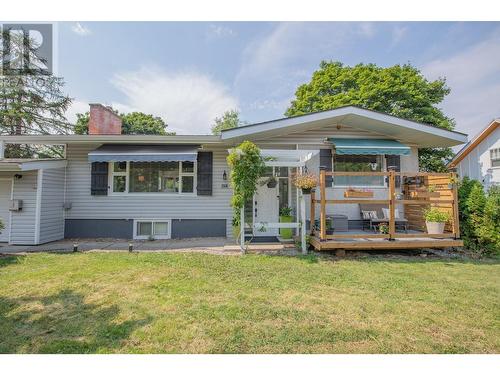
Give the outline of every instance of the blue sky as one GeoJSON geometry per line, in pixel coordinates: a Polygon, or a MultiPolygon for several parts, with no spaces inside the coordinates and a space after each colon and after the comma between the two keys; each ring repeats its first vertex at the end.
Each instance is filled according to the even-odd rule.
{"type": "Polygon", "coordinates": [[[111,105],[121,111],[138,110],[164,117],[171,129],[180,134],[208,134],[213,119],[227,109],[238,108],[243,119],[251,123],[282,117],[298,85],[307,82],[322,60],[336,60],[352,65],[362,62],[387,66],[409,62],[418,67],[428,79],[445,76],[452,91],[442,106],[447,115],[456,119],[456,129],[473,135],[494,118],[500,117],[500,23],[400,22],[313,22],[309,23],[239,22],[212,23],[208,22],[65,22],[58,25],[58,73],[66,79],[66,92],[76,100],[68,116],[73,121],[75,113],[87,110],[89,101],[111,105]]]}

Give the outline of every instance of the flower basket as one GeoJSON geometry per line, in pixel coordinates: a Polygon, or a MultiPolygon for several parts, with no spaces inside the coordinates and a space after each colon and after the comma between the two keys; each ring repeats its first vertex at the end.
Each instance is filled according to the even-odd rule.
{"type": "Polygon", "coordinates": [[[318,179],[316,175],[312,174],[297,174],[293,176],[292,180],[294,185],[299,189],[301,189],[303,194],[310,194],[312,190],[316,187],[318,183],[318,179]]]}

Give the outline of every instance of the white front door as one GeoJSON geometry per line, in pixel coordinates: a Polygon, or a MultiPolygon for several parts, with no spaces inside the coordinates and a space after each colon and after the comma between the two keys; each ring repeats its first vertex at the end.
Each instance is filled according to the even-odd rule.
{"type": "Polygon", "coordinates": [[[0,242],[9,242],[9,217],[10,219],[9,205],[11,197],[11,186],[12,182],[11,179],[0,179],[0,219],[4,225],[4,229],[0,232],[0,242]]]}
{"type": "Polygon", "coordinates": [[[259,182],[257,189],[257,192],[254,197],[254,223],[258,225],[253,229],[254,236],[278,236],[278,228],[270,228],[266,227],[265,223],[275,223],[279,222],[279,214],[278,210],[279,208],[278,185],[273,188],[269,188],[265,183],[262,187],[259,182]]]}

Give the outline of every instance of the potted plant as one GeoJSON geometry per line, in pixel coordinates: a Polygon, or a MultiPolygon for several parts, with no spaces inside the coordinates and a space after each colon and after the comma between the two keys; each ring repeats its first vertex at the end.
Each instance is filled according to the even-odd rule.
{"type": "Polygon", "coordinates": [[[310,194],[312,190],[316,187],[318,183],[318,179],[316,175],[311,173],[307,173],[303,174],[297,174],[293,176],[293,183],[297,188],[301,189],[303,194],[310,194]]]}
{"type": "MultiPolygon", "coordinates": [[[[280,223],[291,223],[293,220],[291,207],[285,206],[280,209],[280,223]]],[[[279,231],[280,235],[282,239],[291,239],[292,237],[292,229],[290,228],[281,228],[279,231]]]]}
{"type": "Polygon", "coordinates": [[[382,234],[388,234],[389,232],[389,225],[386,223],[380,223],[378,227],[379,232],[382,234]]]}
{"type": "Polygon", "coordinates": [[[424,217],[426,222],[427,232],[429,234],[443,234],[445,225],[450,219],[450,213],[441,211],[437,208],[430,208],[424,212],[424,217]]]}

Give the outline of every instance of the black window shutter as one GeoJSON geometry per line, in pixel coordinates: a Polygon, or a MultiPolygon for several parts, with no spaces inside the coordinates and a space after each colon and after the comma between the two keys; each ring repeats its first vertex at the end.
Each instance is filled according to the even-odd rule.
{"type": "Polygon", "coordinates": [[[197,161],[197,195],[207,195],[211,196],[213,187],[213,152],[198,152],[197,161]]]}
{"type": "Polygon", "coordinates": [[[108,162],[95,162],[91,164],[91,195],[108,195],[108,162]]]}
{"type": "MultiPolygon", "coordinates": [[[[401,166],[400,155],[386,155],[386,161],[387,169],[389,169],[389,167],[394,167],[395,172],[401,172],[401,166]]],[[[395,181],[395,187],[400,187],[401,183],[401,178],[400,176],[396,176],[395,181]]]]}
{"type": "MultiPolygon", "coordinates": [[[[324,170],[328,172],[332,172],[332,149],[320,149],[320,170],[324,170]]],[[[332,186],[333,178],[332,176],[326,176],[326,187],[330,187],[332,186]]]]}

